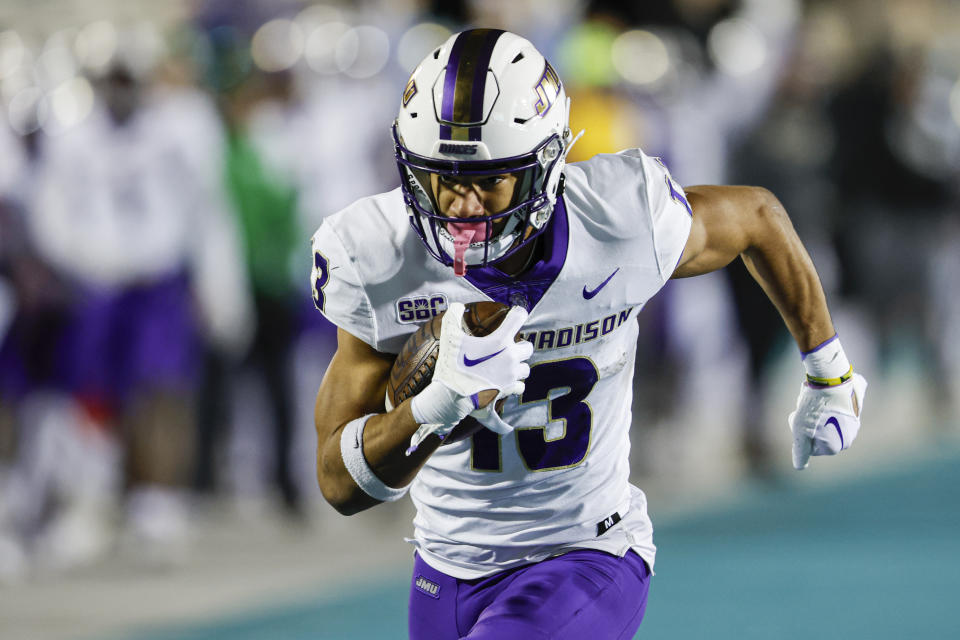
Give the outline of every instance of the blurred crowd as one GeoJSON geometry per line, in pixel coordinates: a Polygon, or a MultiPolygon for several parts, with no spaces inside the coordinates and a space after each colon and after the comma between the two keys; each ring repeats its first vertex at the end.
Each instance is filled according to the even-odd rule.
{"type": "MultiPolygon", "coordinates": [[[[555,64],[572,98],[571,129],[586,129],[570,160],[634,146],[661,157],[681,184],[738,183],[766,186],[781,199],[818,267],[842,333],[849,326],[857,364],[877,381],[905,360],[921,376],[930,415],[950,416],[960,400],[960,4],[946,0],[675,0],[629,4],[613,0],[405,1],[208,0],[188,4],[104,2],[38,18],[29,1],[0,12],[0,582],[87,565],[121,548],[154,563],[173,562],[189,543],[191,520],[204,496],[271,505],[280,518],[303,519],[318,500],[314,477],[313,396],[335,346],[335,330],[312,308],[308,239],[321,220],[358,197],[394,188],[399,182],[388,131],[409,73],[431,49],[465,26],[495,26],[528,36],[555,64]]],[[[723,379],[737,455],[746,471],[764,478],[776,468],[765,406],[777,360],[794,348],[769,302],[740,263],[710,276],[671,284],[644,309],[635,390],[635,473],[641,477],[669,473],[673,438],[695,438],[698,431],[678,427],[698,402],[706,415],[716,415],[717,379],[723,379]]]]}

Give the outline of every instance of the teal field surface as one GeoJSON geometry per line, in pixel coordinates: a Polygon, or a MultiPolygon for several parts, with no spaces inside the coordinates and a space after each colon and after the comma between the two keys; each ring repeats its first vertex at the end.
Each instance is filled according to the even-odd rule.
{"type": "MultiPolygon", "coordinates": [[[[813,487],[802,474],[791,474],[776,485],[745,485],[735,499],[658,523],[655,504],[652,510],[659,552],[646,615],[637,639],[843,639],[960,638],[960,453],[953,447],[911,465],[813,487]]],[[[408,575],[393,573],[356,584],[332,597],[329,588],[287,603],[192,625],[145,629],[123,636],[120,640],[235,640],[274,639],[386,640],[406,638],[406,608],[408,575]]]]}

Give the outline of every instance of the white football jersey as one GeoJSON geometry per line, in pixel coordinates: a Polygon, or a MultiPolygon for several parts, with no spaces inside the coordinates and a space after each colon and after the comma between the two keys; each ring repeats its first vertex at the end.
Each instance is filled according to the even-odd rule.
{"type": "Polygon", "coordinates": [[[692,215],[684,194],[661,163],[636,149],[568,165],[565,191],[544,234],[544,259],[518,278],[507,277],[493,268],[471,269],[463,279],[428,255],[410,224],[399,189],[361,200],[325,220],[313,238],[314,258],[313,282],[316,305],[332,322],[380,351],[396,353],[416,327],[452,303],[491,300],[525,307],[531,312],[521,334],[535,346],[524,394],[506,400],[502,418],[517,429],[505,437],[483,428],[469,439],[439,447],[416,477],[410,492],[417,509],[413,542],[426,563],[456,578],[476,578],[578,548],[595,548],[621,556],[632,547],[653,567],[655,550],[644,494],[628,482],[633,368],[638,328],[635,315],[672,275],[689,235],[692,215]]]}
{"type": "Polygon", "coordinates": [[[103,286],[123,286],[149,280],[182,270],[206,229],[209,216],[230,217],[219,192],[223,142],[219,123],[209,101],[198,92],[184,91],[149,99],[123,127],[113,123],[103,105],[97,102],[91,115],[75,127],[46,140],[31,217],[32,232],[43,256],[58,268],[86,282],[103,286]]]}

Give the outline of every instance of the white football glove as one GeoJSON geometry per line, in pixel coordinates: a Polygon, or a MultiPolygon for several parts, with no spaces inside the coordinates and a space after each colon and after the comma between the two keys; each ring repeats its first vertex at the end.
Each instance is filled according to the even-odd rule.
{"type": "Polygon", "coordinates": [[[530,368],[525,361],[533,354],[533,345],[527,341],[515,342],[515,336],[528,317],[528,312],[520,307],[512,307],[496,330],[487,336],[477,337],[468,335],[464,329],[462,319],[466,307],[461,303],[452,303],[442,318],[439,355],[430,384],[412,399],[411,408],[414,418],[422,425],[411,441],[411,452],[431,432],[443,437],[466,416],[472,414],[484,425],[501,433],[508,433],[512,428],[500,419],[493,407],[500,398],[524,393],[524,381],[529,376],[530,368]],[[498,394],[495,399],[484,407],[480,406],[478,394],[486,390],[496,390],[498,394]]]}
{"type": "Polygon", "coordinates": [[[788,424],[793,435],[792,455],[794,468],[800,471],[809,465],[809,456],[834,455],[849,447],[857,436],[867,382],[861,374],[853,373],[852,378],[840,385],[822,388],[812,387],[806,382],[802,383],[796,410],[788,416],[788,424]]]}
{"type": "MultiPolygon", "coordinates": [[[[495,408],[500,399],[515,394],[508,394],[500,393],[493,401],[485,406],[471,412],[470,415],[488,429],[502,435],[507,435],[513,431],[514,427],[503,420],[495,408]]],[[[522,394],[522,390],[516,395],[522,394]]]]}

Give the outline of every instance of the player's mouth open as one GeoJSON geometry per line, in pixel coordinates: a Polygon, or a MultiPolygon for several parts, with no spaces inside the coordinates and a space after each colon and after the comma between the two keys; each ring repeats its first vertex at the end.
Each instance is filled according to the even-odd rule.
{"type": "Polygon", "coordinates": [[[488,236],[488,224],[485,222],[451,222],[447,224],[448,230],[455,240],[463,238],[469,235],[470,237],[466,242],[480,242],[486,240],[488,236]]]}

